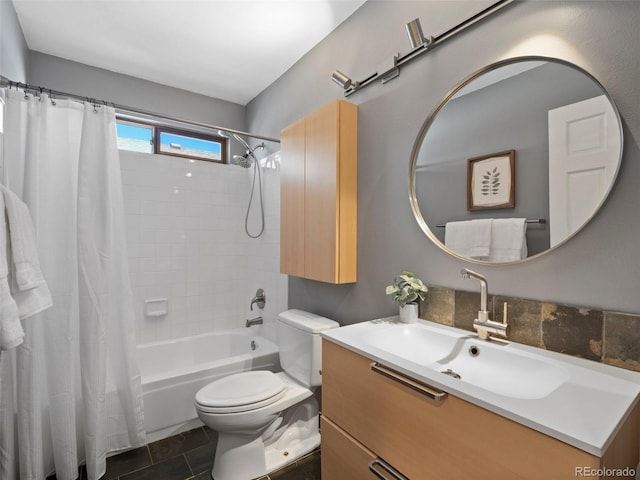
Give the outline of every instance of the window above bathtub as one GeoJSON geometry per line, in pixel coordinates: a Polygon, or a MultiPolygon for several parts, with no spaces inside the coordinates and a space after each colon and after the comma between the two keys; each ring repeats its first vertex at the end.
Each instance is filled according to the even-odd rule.
{"type": "Polygon", "coordinates": [[[160,126],[149,123],[135,122],[118,118],[116,123],[118,149],[146,153],[159,154],[227,164],[227,138],[221,136],[171,127],[160,126]]]}
{"type": "Polygon", "coordinates": [[[153,145],[154,131],[154,126],[131,122],[118,119],[116,123],[117,139],[118,149],[146,153],[154,153],[153,145]]]}

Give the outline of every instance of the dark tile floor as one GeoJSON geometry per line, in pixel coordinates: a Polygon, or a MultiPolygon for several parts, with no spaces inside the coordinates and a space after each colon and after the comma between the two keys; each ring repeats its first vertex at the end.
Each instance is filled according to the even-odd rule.
{"type": "MultiPolygon", "coordinates": [[[[107,470],[101,480],[211,480],[211,471],[217,440],[217,433],[205,427],[200,427],[111,457],[107,459],[107,470]]],[[[293,464],[258,480],[320,480],[320,452],[316,451],[302,458],[293,464]]],[[[78,480],[87,480],[84,467],[80,467],[78,480]]],[[[55,474],[46,480],[56,480],[55,474]]]]}

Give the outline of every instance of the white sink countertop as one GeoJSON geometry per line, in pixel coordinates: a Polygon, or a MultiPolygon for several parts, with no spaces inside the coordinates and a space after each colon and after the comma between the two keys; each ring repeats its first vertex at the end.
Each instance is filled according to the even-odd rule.
{"type": "Polygon", "coordinates": [[[397,316],[355,324],[322,332],[324,338],[422,382],[597,456],[602,457],[617,432],[640,399],[640,373],[570,356],[506,341],[483,341],[471,332],[423,320],[413,324],[400,323],[397,316]],[[442,372],[449,369],[461,375],[459,379],[442,372]],[[476,359],[470,354],[479,351],[476,359]]]}

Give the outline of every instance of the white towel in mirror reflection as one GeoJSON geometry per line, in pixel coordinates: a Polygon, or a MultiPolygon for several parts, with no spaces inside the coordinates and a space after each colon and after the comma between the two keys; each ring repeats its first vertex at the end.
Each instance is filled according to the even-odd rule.
{"type": "Polygon", "coordinates": [[[479,219],[446,223],[445,240],[445,245],[459,254],[473,259],[500,262],[514,261],[527,257],[526,227],[526,218],[501,218],[499,219],[479,219]]]}
{"type": "Polygon", "coordinates": [[[477,259],[487,259],[490,253],[492,230],[492,219],[478,219],[467,221],[449,222],[446,224],[445,239],[445,246],[466,257],[477,259]]]}
{"type": "Polygon", "coordinates": [[[527,251],[526,232],[527,226],[525,218],[503,218],[492,220],[491,246],[488,261],[512,261],[521,259],[527,257],[527,251]]]}

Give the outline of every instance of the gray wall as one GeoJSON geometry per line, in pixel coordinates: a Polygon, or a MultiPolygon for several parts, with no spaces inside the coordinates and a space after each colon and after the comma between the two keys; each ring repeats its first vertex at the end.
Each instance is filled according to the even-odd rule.
{"type": "Polygon", "coordinates": [[[26,82],[27,76],[28,50],[12,1],[7,0],[0,0],[0,74],[11,80],[22,82],[26,82]]]}
{"type": "MultiPolygon", "coordinates": [[[[459,277],[460,267],[472,267],[488,277],[490,293],[625,312],[640,312],[640,223],[637,216],[640,209],[640,124],[638,102],[640,95],[640,38],[636,27],[640,21],[640,3],[633,1],[527,1],[517,1],[489,19],[451,40],[403,68],[400,76],[386,85],[374,84],[348,98],[359,106],[358,231],[358,283],[350,285],[336,286],[290,277],[289,306],[313,310],[347,324],[396,313],[396,307],[384,293],[384,287],[403,269],[412,270],[427,283],[475,291],[477,285],[459,277]],[[426,238],[413,218],[408,201],[407,176],[411,148],[424,119],[454,85],[474,71],[497,60],[518,55],[546,55],[568,60],[591,72],[613,96],[624,122],[625,150],[619,178],[607,202],[589,225],[568,243],[541,258],[515,266],[478,266],[450,257],[426,238]]],[[[276,136],[282,127],[343,94],[329,77],[336,68],[359,79],[372,72],[386,56],[409,48],[403,25],[419,16],[425,34],[438,34],[479,7],[478,2],[406,1],[368,1],[333,33],[248,105],[248,129],[276,136]]]]}
{"type": "Polygon", "coordinates": [[[246,126],[245,117],[245,106],[197,94],[152,82],[37,52],[31,51],[29,57],[29,83],[51,89],[108,101],[127,106],[200,122],[212,124],[240,130],[244,130],[246,126]]]}

